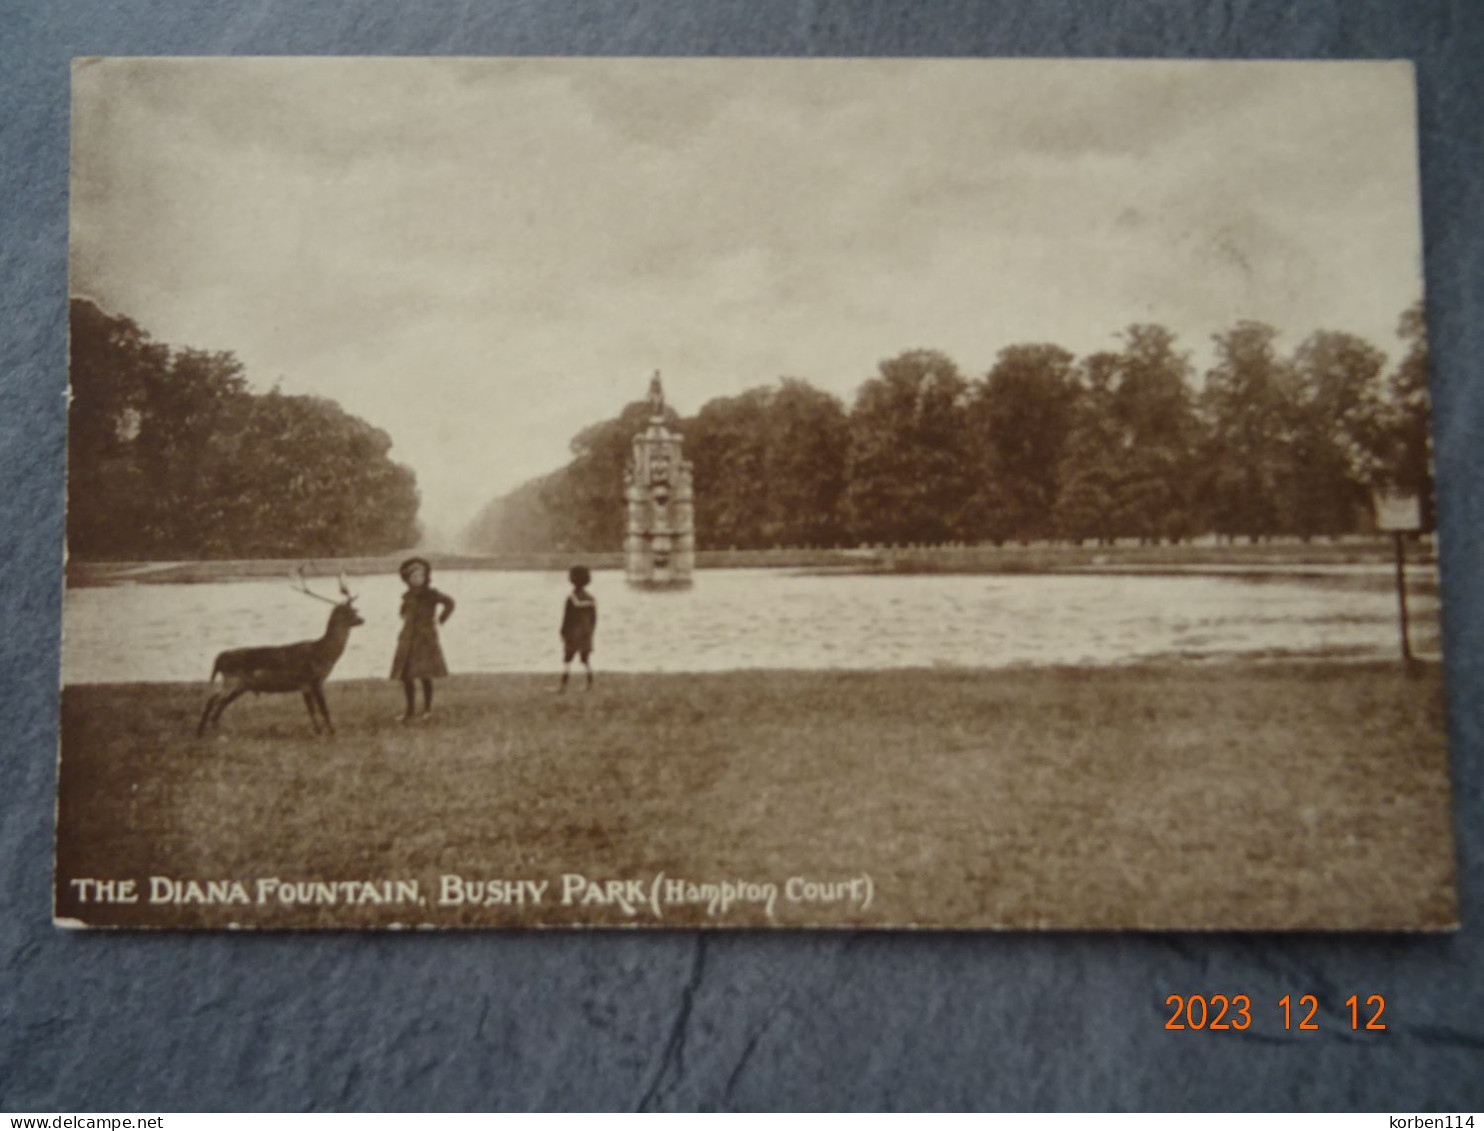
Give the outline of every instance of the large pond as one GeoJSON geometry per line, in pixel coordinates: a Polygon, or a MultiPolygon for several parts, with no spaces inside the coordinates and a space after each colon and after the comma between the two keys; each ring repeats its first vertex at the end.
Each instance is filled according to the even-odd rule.
{"type": "MultiPolygon", "coordinates": [[[[1397,609],[1389,569],[1360,567],[1300,575],[821,575],[772,570],[704,570],[689,591],[655,593],[630,589],[618,573],[597,573],[592,589],[601,606],[594,664],[602,671],[710,671],[746,668],[880,668],[918,666],[1111,665],[1154,659],[1231,660],[1293,655],[1380,658],[1398,654],[1397,609]]],[[[64,620],[64,679],[68,682],[204,681],[220,649],[311,638],[322,632],[329,607],[293,592],[286,579],[193,584],[138,584],[68,590],[64,620]]],[[[558,628],[568,585],[559,573],[448,570],[433,580],[459,603],[454,617],[442,630],[445,653],[454,672],[549,671],[560,666],[558,628]]],[[[395,649],[402,582],[393,575],[353,579],[366,624],[354,631],[336,678],[385,677],[395,649]]],[[[1438,654],[1438,607],[1434,575],[1418,569],[1423,591],[1412,593],[1413,647],[1421,656],[1438,654]]]]}

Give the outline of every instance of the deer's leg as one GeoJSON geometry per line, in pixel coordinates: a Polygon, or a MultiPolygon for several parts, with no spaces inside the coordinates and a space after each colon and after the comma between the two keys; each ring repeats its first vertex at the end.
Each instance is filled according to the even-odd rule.
{"type": "Polygon", "coordinates": [[[302,693],[303,699],[315,733],[317,736],[322,730],[316,710],[316,703],[312,689],[306,687],[302,693]]]}
{"type": "Polygon", "coordinates": [[[210,697],[201,716],[197,729],[197,733],[198,737],[204,734],[204,732],[212,716],[212,712],[222,695],[220,691],[210,697]]]}
{"type": "Polygon", "coordinates": [[[312,690],[320,712],[324,719],[328,732],[332,735],[336,733],[329,713],[322,686],[317,684],[312,690]]]}
{"type": "Polygon", "coordinates": [[[220,718],[225,708],[246,692],[246,686],[239,685],[231,689],[219,693],[213,700],[217,705],[211,715],[211,726],[219,725],[220,718]]]}

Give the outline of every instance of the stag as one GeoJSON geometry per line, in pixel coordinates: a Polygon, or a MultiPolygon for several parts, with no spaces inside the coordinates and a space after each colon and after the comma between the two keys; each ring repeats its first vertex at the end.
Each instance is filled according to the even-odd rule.
{"type": "Polygon", "coordinates": [[[301,569],[296,576],[295,591],[334,605],[324,635],[318,639],[280,646],[243,648],[224,651],[216,657],[210,678],[213,683],[220,674],[223,684],[208,701],[198,724],[198,736],[209,726],[216,727],[225,708],[245,693],[301,692],[316,734],[321,733],[320,718],[330,734],[334,733],[322,686],[345,649],[351,629],[366,622],[353,607],[354,599],[342,573],[338,582],[343,599],[338,601],[309,590],[301,569]]]}

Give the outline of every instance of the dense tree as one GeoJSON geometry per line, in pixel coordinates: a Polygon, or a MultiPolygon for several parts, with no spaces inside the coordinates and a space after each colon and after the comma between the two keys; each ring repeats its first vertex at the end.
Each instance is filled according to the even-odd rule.
{"type": "Polygon", "coordinates": [[[1429,427],[1430,403],[1428,391],[1429,363],[1427,335],[1423,306],[1420,300],[1401,315],[1397,333],[1406,346],[1406,351],[1387,383],[1390,402],[1389,431],[1393,439],[1385,462],[1378,470],[1377,478],[1389,480],[1389,485],[1418,495],[1421,501],[1424,530],[1435,529],[1436,512],[1431,431],[1429,427]]]}
{"type": "Polygon", "coordinates": [[[851,439],[848,466],[847,506],[854,535],[868,542],[935,543],[959,537],[964,531],[964,513],[972,483],[967,462],[968,441],[965,412],[968,385],[950,358],[936,351],[916,349],[880,363],[880,375],[866,382],[860,389],[850,419],[851,439]]]}
{"type": "Polygon", "coordinates": [[[767,480],[770,389],[757,387],[734,397],[717,398],[707,403],[685,429],[687,457],[692,461],[697,539],[701,548],[756,548],[767,544],[773,502],[766,493],[775,485],[767,480]]]}
{"type": "MultiPolygon", "coordinates": [[[[1426,346],[1419,307],[1404,315],[1400,331],[1410,350],[1384,383],[1381,352],[1353,335],[1314,333],[1287,359],[1275,351],[1276,329],[1246,321],[1214,336],[1215,358],[1197,398],[1191,363],[1168,328],[1147,323],[1127,328],[1120,351],[1096,353],[1080,360],[1053,344],[1019,344],[1002,349],[989,373],[971,385],[943,353],[917,349],[890,359],[861,388],[848,415],[837,399],[794,379],[710,402],[681,426],[695,471],[697,535],[701,548],[874,542],[899,544],[1043,538],[1177,540],[1208,532],[1245,536],[1339,534],[1365,529],[1368,494],[1373,485],[1422,489],[1430,522],[1430,450],[1427,431],[1426,346]]],[[[623,538],[622,476],[633,436],[647,423],[647,401],[577,436],[571,464],[491,505],[476,523],[473,544],[484,549],[618,548],[623,538]]]]}
{"type": "Polygon", "coordinates": [[[697,542],[703,548],[833,544],[843,536],[841,512],[849,437],[848,419],[839,400],[796,379],[783,378],[777,387],[757,387],[738,396],[711,400],[686,426],[687,450],[694,465],[697,542]]]}
{"type": "Polygon", "coordinates": [[[1339,534],[1358,529],[1369,504],[1370,492],[1387,434],[1381,375],[1386,355],[1354,335],[1318,331],[1302,343],[1292,359],[1293,397],[1289,409],[1291,432],[1287,513],[1289,530],[1305,537],[1339,534]]]}
{"type": "Polygon", "coordinates": [[[767,423],[763,490],[767,503],[768,518],[763,535],[769,544],[798,545],[834,545],[846,537],[844,499],[851,434],[848,416],[840,400],[797,379],[785,377],[770,397],[767,423]]]}
{"type": "MultiPolygon", "coordinates": [[[[626,535],[626,506],[624,496],[624,473],[632,454],[634,437],[648,426],[652,410],[648,399],[629,403],[618,416],[580,431],[569,443],[573,458],[561,474],[548,477],[541,490],[542,505],[553,515],[554,550],[589,551],[622,548],[626,535]]],[[[681,431],[679,415],[666,405],[665,422],[672,430],[681,431]]]]}
{"type": "Polygon", "coordinates": [[[1290,460],[1290,435],[1295,407],[1290,376],[1274,345],[1279,331],[1263,323],[1245,321],[1215,337],[1216,363],[1207,373],[1200,403],[1205,425],[1200,481],[1206,521],[1217,534],[1255,539],[1279,533],[1286,493],[1295,473],[1290,460]]]}
{"type": "MultiPolygon", "coordinates": [[[[784,378],[779,384],[709,401],[695,417],[684,420],[667,408],[666,425],[681,434],[693,468],[697,540],[701,548],[834,544],[843,537],[841,506],[850,427],[841,401],[796,379],[784,378]]],[[[635,436],[649,425],[650,411],[648,400],[629,404],[617,417],[585,430],[572,440],[573,459],[567,466],[489,504],[471,526],[464,539],[474,549],[507,551],[542,549],[596,550],[620,548],[624,538],[623,476],[635,436]]]]}
{"type": "Polygon", "coordinates": [[[292,557],[382,553],[405,547],[414,541],[418,495],[412,471],[389,460],[391,437],[322,398],[271,393],[247,400],[223,458],[212,460],[204,477],[200,531],[195,552],[201,557],[248,556],[292,557]]]}
{"type": "Polygon", "coordinates": [[[1200,431],[1190,385],[1191,365],[1186,355],[1176,350],[1174,335],[1161,325],[1137,324],[1126,329],[1118,366],[1119,380],[1111,399],[1112,416],[1120,430],[1124,466],[1115,490],[1113,526],[1118,536],[1152,539],[1188,537],[1199,529],[1193,481],[1200,431]]]}
{"type": "Polygon", "coordinates": [[[128,318],[111,318],[90,302],[75,300],[71,303],[68,499],[68,552],[83,558],[107,555],[125,547],[138,547],[153,504],[151,493],[155,486],[147,481],[137,452],[144,421],[145,390],[169,365],[169,348],[155,343],[128,318]]]}
{"type": "Polygon", "coordinates": [[[528,481],[510,493],[492,500],[479,513],[464,533],[463,542],[473,550],[488,552],[536,552],[553,550],[559,543],[559,516],[546,504],[545,497],[554,490],[553,481],[565,475],[565,469],[528,481]]]}
{"type": "Polygon", "coordinates": [[[1082,390],[1074,406],[1070,431],[1057,472],[1060,488],[1053,515],[1056,533],[1077,542],[1092,538],[1102,544],[1116,536],[1115,511],[1125,468],[1125,441],[1113,408],[1120,363],[1119,355],[1101,351],[1084,359],[1080,365],[1082,390]]]}
{"type": "Polygon", "coordinates": [[[171,348],[154,342],[129,319],[109,316],[87,301],[72,301],[72,326],[68,533],[70,551],[81,558],[139,559],[332,555],[384,552],[416,543],[418,494],[412,471],[390,460],[391,437],[322,398],[251,394],[240,364],[231,354],[171,348]]]}
{"type": "Polygon", "coordinates": [[[975,485],[968,504],[969,530],[974,536],[1000,541],[1008,538],[1029,539],[1046,537],[1054,533],[1053,514],[1060,486],[1061,465],[1073,423],[1078,391],[1074,356],[1055,344],[1014,345],[1001,350],[995,364],[983,380],[976,384],[967,407],[975,485]]]}

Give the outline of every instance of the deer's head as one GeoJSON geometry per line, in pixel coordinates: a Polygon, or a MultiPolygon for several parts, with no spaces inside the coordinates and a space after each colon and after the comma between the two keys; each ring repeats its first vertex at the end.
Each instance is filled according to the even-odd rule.
{"type": "Polygon", "coordinates": [[[349,590],[343,570],[339,575],[339,587],[342,599],[338,601],[308,589],[302,565],[294,574],[294,588],[303,594],[334,605],[329,622],[329,630],[332,634],[337,631],[348,633],[351,628],[364,624],[364,619],[354,607],[356,596],[349,590]]]}
{"type": "Polygon", "coordinates": [[[358,611],[348,602],[337,604],[331,614],[330,625],[332,629],[341,628],[345,631],[365,623],[358,611]]]}
{"type": "Polygon", "coordinates": [[[355,596],[348,588],[344,572],[341,571],[338,578],[340,591],[343,599],[336,606],[332,614],[332,626],[344,622],[346,632],[351,628],[366,623],[354,606],[355,596]]]}

